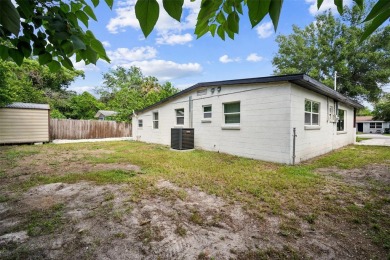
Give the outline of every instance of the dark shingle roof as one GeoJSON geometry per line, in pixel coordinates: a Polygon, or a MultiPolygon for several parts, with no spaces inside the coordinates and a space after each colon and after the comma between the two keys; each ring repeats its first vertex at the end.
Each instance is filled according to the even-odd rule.
{"type": "Polygon", "coordinates": [[[290,82],[302,87],[334,99],[334,100],[342,102],[351,106],[358,109],[365,107],[357,102],[349,98],[344,96],[338,92],[321,83],[314,79],[304,74],[294,74],[290,75],[272,76],[265,77],[251,78],[231,80],[222,81],[206,82],[199,83],[181,91],[165,99],[136,112],[144,112],[178,97],[199,88],[211,86],[243,85],[245,84],[268,83],[277,82],[281,82],[285,81],[290,82]]]}

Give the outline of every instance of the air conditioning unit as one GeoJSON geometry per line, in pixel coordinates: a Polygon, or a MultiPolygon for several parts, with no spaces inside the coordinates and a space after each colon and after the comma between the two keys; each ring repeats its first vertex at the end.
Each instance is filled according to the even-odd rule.
{"type": "Polygon", "coordinates": [[[334,123],[338,121],[338,116],[334,114],[333,114],[329,116],[329,122],[330,122],[334,123]]]}
{"type": "Polygon", "coordinates": [[[192,128],[172,128],[171,131],[171,148],[177,150],[185,150],[194,149],[194,129],[192,128]]]}

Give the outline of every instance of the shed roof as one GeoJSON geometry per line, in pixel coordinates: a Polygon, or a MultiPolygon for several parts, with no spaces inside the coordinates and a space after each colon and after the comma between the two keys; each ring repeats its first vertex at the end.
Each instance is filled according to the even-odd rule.
{"type": "Polygon", "coordinates": [[[98,116],[102,115],[106,117],[116,115],[117,113],[116,111],[100,110],[95,114],[95,117],[100,117],[98,116]]]}
{"type": "Polygon", "coordinates": [[[356,118],[356,122],[385,122],[384,120],[378,119],[374,119],[373,116],[357,116],[356,118]]]}
{"type": "Polygon", "coordinates": [[[24,109],[35,109],[46,110],[50,110],[50,106],[48,104],[44,104],[28,103],[19,102],[15,102],[10,104],[9,104],[4,107],[7,108],[24,109]]]}
{"type": "Polygon", "coordinates": [[[144,112],[178,97],[182,95],[202,87],[215,86],[240,85],[243,85],[261,83],[284,82],[290,82],[302,87],[313,91],[326,96],[332,98],[337,101],[342,102],[351,106],[358,109],[365,107],[357,102],[343,95],[329,87],[310,77],[304,74],[293,74],[289,75],[274,76],[251,78],[221,81],[207,82],[199,83],[181,91],[165,99],[136,112],[144,112]]]}

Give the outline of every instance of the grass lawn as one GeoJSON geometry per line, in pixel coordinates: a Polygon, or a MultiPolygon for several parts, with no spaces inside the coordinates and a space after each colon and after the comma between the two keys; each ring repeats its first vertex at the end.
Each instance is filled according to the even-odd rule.
{"type": "Polygon", "coordinates": [[[356,142],[360,142],[365,140],[369,140],[373,138],[358,137],[356,137],[356,142]]]}
{"type": "MultiPolygon", "coordinates": [[[[174,204],[176,200],[190,202],[186,199],[195,188],[221,199],[229,205],[239,205],[260,230],[271,235],[265,243],[278,243],[284,246],[270,247],[254,247],[241,254],[236,254],[236,259],[251,259],[320,257],[320,253],[313,255],[309,254],[311,243],[308,238],[313,237],[313,233],[323,236],[342,246],[333,248],[337,259],[347,252],[350,256],[382,258],[390,256],[390,196],[389,176],[382,175],[390,166],[390,149],[386,147],[350,146],[295,166],[290,166],[260,161],[219,153],[198,150],[189,152],[175,152],[164,146],[137,142],[111,142],[109,143],[87,143],[34,146],[20,146],[0,147],[0,203],[17,203],[33,187],[55,183],[77,184],[84,181],[93,182],[96,186],[119,185],[124,192],[130,192],[127,201],[130,208],[136,208],[144,201],[157,199],[170,201],[174,204]],[[178,188],[162,189],[158,185],[163,180],[178,188]],[[272,233],[268,224],[277,219],[276,235],[272,233]],[[363,250],[353,249],[355,244],[362,246],[363,250]],[[307,252],[301,246],[309,248],[307,252]],[[130,164],[134,168],[126,168],[130,164]],[[370,169],[374,169],[371,176],[370,169]]],[[[43,214],[34,211],[27,229],[32,234],[64,232],[57,227],[62,226],[58,212],[65,215],[66,204],[56,202],[53,207],[48,209],[55,218],[53,228],[36,228],[30,226],[43,214]]],[[[192,211],[189,221],[196,225],[205,226],[207,217],[200,211],[192,211]]],[[[178,236],[189,236],[185,223],[177,226],[175,231],[178,236]]],[[[198,259],[212,259],[213,250],[199,252],[198,259]]],[[[115,200],[117,190],[103,197],[103,204],[115,200]]],[[[143,241],[149,240],[156,231],[152,228],[142,235],[143,241]]],[[[120,232],[115,234],[115,239],[124,239],[127,234],[120,232]]],[[[26,224],[14,227],[16,231],[26,228],[26,224]]],[[[0,236],[11,230],[0,228],[0,236]]],[[[112,207],[105,212],[117,214],[112,207]]]]}

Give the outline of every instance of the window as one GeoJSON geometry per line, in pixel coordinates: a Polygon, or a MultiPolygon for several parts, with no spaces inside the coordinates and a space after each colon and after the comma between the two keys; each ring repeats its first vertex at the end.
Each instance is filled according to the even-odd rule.
{"type": "Polygon", "coordinates": [[[143,127],[143,121],[144,120],[140,119],[138,121],[138,127],[141,128],[143,127]]]}
{"type": "Polygon", "coordinates": [[[203,118],[206,119],[211,118],[212,116],[212,106],[210,105],[205,105],[207,106],[203,106],[203,118]]]}
{"type": "Polygon", "coordinates": [[[153,112],[153,129],[158,129],[159,127],[159,116],[158,112],[153,112]]]}
{"type": "Polygon", "coordinates": [[[228,103],[224,104],[224,123],[227,124],[240,124],[240,102],[235,102],[233,103],[228,103]]]}
{"type": "Polygon", "coordinates": [[[339,118],[337,124],[337,131],[345,131],[345,126],[346,112],[345,110],[339,109],[338,112],[338,116],[339,118]]]}
{"type": "Polygon", "coordinates": [[[375,123],[370,123],[370,128],[382,128],[382,123],[380,123],[376,122],[378,123],[373,122],[375,123]]]}
{"type": "Polygon", "coordinates": [[[177,109],[175,110],[176,112],[176,125],[184,125],[184,109],[177,109]]]}
{"type": "Polygon", "coordinates": [[[320,103],[308,100],[305,100],[305,125],[319,125],[319,109],[320,103]]]}

